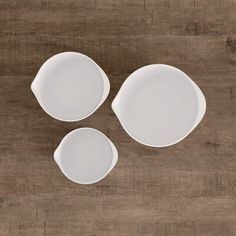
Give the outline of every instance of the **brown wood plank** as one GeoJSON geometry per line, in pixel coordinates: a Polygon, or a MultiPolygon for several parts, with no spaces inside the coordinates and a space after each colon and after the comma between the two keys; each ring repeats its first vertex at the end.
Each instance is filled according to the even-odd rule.
{"type": "Polygon", "coordinates": [[[234,75],[235,75],[236,52],[235,47],[236,37],[232,36],[218,36],[220,37],[206,36],[198,37],[190,36],[121,36],[116,40],[111,36],[100,36],[98,39],[95,35],[83,36],[74,36],[60,35],[55,38],[54,35],[44,35],[14,35],[0,36],[0,48],[2,48],[0,62],[0,74],[5,75],[17,74],[18,75],[29,75],[34,76],[42,63],[53,54],[63,51],[79,51],[90,56],[102,66],[109,75],[126,74],[133,72],[135,69],[147,64],[158,63],[170,64],[176,66],[193,75],[197,74],[206,77],[215,76],[217,78],[221,77],[221,73],[225,73],[226,80],[231,79],[231,85],[235,85],[234,75]]]}

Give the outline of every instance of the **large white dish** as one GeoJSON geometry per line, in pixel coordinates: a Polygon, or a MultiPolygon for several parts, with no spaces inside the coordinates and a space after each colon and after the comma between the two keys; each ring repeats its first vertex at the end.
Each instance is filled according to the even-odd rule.
{"type": "Polygon", "coordinates": [[[102,133],[96,129],[88,128],[80,128],[70,132],[64,137],[54,153],[54,158],[56,162],[60,168],[63,174],[72,181],[77,183],[84,184],[91,184],[96,182],[104,178],[114,167],[118,159],[118,153],[116,148],[112,142],[102,133]]]}
{"type": "Polygon", "coordinates": [[[163,147],[175,144],[182,140],[191,133],[203,118],[206,108],[206,103],[204,95],[198,86],[182,71],[172,66],[160,64],[154,64],[140,68],[133,73],[126,79],[112,103],[112,108],[126,132],[135,140],[145,145],[155,147],[163,147]]]}
{"type": "Polygon", "coordinates": [[[34,80],[31,85],[31,88],[39,103],[46,113],[55,118],[62,121],[77,121],[87,117],[97,110],[99,106],[103,103],[108,95],[110,88],[109,80],[103,70],[89,57],[80,53],[74,52],[63,52],[48,59],[41,67],[34,80]]]}

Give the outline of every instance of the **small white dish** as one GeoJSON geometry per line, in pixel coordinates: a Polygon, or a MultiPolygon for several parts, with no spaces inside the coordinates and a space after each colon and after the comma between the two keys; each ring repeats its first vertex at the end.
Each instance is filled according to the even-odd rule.
{"type": "Polygon", "coordinates": [[[105,100],[109,93],[110,85],[108,78],[102,69],[89,57],[80,53],[74,52],[64,52],[53,56],[46,61],[41,67],[31,85],[31,88],[40,105],[46,113],[55,118],[62,121],[77,121],[86,118],[98,109],[105,100]]]}
{"type": "Polygon", "coordinates": [[[199,87],[182,71],[172,66],[160,64],[153,64],[141,68],[132,73],[124,82],[112,103],[112,108],[126,132],[135,140],[145,145],[155,147],[163,147],[172,145],[178,143],[193,131],[202,119],[205,113],[206,107],[205,97],[199,87]]]}
{"type": "Polygon", "coordinates": [[[118,158],[118,154],[117,150],[115,146],[104,134],[97,130],[92,128],[80,128],[72,131],[65,136],[57,148],[54,153],[54,158],[56,162],[60,168],[63,174],[72,181],[77,183],[84,184],[91,184],[97,182],[105,177],[114,167],[117,162],[118,158]]]}

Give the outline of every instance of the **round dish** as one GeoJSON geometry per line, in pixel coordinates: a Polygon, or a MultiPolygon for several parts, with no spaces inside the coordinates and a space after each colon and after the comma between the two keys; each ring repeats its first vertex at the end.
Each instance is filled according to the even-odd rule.
{"type": "Polygon", "coordinates": [[[87,56],[80,53],[72,52],[65,52],[56,55],[50,58],[43,64],[31,85],[31,88],[42,108],[51,116],[62,121],[77,121],[87,117],[97,110],[99,106],[103,103],[108,95],[110,88],[109,80],[103,70],[91,59],[87,56]]]}
{"type": "Polygon", "coordinates": [[[64,137],[54,153],[54,158],[64,175],[72,181],[77,183],[84,184],[91,184],[97,182],[105,177],[114,167],[118,159],[118,153],[114,145],[104,134],[99,131],[95,129],[89,128],[80,128],[70,132],[64,137]]]}
{"type": "Polygon", "coordinates": [[[192,132],[202,119],[206,109],[206,102],[203,93],[195,83],[182,71],[172,66],[160,64],[153,64],[138,69],[127,78],[112,103],[112,108],[126,132],[135,140],[145,145],[155,147],[160,147],[169,146],[179,142],[192,132]]]}

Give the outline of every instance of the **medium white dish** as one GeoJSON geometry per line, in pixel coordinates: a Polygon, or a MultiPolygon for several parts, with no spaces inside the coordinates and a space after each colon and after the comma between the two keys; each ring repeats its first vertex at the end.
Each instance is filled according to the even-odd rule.
{"type": "Polygon", "coordinates": [[[91,184],[97,182],[105,177],[114,167],[117,162],[118,158],[118,154],[117,150],[115,146],[104,134],[99,131],[95,129],[89,128],[80,128],[72,131],[65,136],[57,148],[54,153],[54,158],[56,162],[60,168],[63,174],[72,181],[77,183],[84,184],[91,184]]]}
{"type": "Polygon", "coordinates": [[[160,64],[153,64],[141,68],[132,73],[124,82],[112,103],[112,108],[126,132],[135,140],[145,145],[155,147],[163,147],[175,144],[182,140],[193,131],[202,119],[205,113],[206,107],[205,97],[199,87],[182,71],[172,66],[160,64]]]}
{"type": "Polygon", "coordinates": [[[46,113],[55,118],[62,121],[77,121],[87,117],[97,110],[100,105],[104,102],[109,93],[110,85],[108,78],[102,69],[89,57],[80,53],[74,52],[63,52],[48,59],[41,67],[34,80],[31,85],[31,88],[39,103],[46,113]]]}

